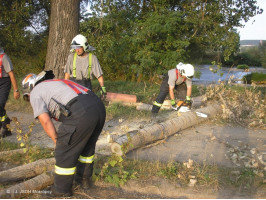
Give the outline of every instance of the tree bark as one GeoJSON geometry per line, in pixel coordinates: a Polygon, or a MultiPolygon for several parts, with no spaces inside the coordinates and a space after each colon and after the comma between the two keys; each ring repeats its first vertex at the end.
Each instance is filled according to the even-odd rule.
{"type": "Polygon", "coordinates": [[[23,149],[14,149],[16,150],[12,150],[4,151],[0,152],[0,157],[3,157],[9,155],[9,156],[13,154],[23,154],[24,153],[23,149]]]}
{"type": "Polygon", "coordinates": [[[132,132],[127,135],[123,135],[116,139],[114,143],[111,144],[111,151],[116,154],[121,156],[122,154],[134,149],[141,147],[145,145],[165,138],[176,133],[177,132],[197,124],[215,115],[222,110],[218,104],[214,104],[207,107],[195,110],[195,112],[189,112],[185,113],[178,117],[173,118],[164,122],[148,127],[142,129],[137,132],[132,132]],[[206,118],[197,116],[196,112],[200,112],[205,114],[209,117],[206,118]],[[125,149],[123,153],[122,149],[125,149]]]}
{"type": "Polygon", "coordinates": [[[54,170],[55,158],[48,158],[50,159],[46,159],[40,160],[24,165],[13,168],[0,172],[0,183],[7,183],[22,180],[24,179],[33,177],[45,172],[46,171],[54,170]]]}
{"type": "Polygon", "coordinates": [[[5,189],[0,190],[0,199],[11,199],[9,198],[16,199],[21,198],[33,193],[41,193],[43,189],[53,184],[54,181],[53,176],[53,172],[49,171],[49,172],[44,173],[24,182],[20,183],[5,189]]]}
{"type": "Polygon", "coordinates": [[[79,18],[80,4],[80,0],[69,0],[65,1],[61,0],[51,0],[51,11],[49,31],[49,35],[47,52],[46,59],[45,70],[53,70],[56,78],[63,78],[64,76],[63,70],[67,60],[67,58],[70,52],[70,44],[74,36],[78,34],[79,30],[79,18]]]}

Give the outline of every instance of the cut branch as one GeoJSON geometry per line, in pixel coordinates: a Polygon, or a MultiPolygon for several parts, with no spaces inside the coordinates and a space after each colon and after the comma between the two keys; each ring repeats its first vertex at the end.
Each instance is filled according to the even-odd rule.
{"type": "Polygon", "coordinates": [[[33,177],[43,173],[47,171],[53,170],[55,162],[55,159],[53,158],[48,158],[50,159],[45,159],[36,161],[22,166],[20,166],[13,168],[0,172],[0,183],[7,183],[22,180],[24,179],[33,177]]]}
{"type": "Polygon", "coordinates": [[[42,193],[42,191],[41,190],[53,184],[54,180],[53,179],[53,172],[49,171],[49,172],[44,173],[33,178],[24,182],[20,183],[5,189],[1,190],[0,191],[0,198],[3,199],[11,199],[9,198],[16,199],[21,198],[33,193],[42,193]]]}

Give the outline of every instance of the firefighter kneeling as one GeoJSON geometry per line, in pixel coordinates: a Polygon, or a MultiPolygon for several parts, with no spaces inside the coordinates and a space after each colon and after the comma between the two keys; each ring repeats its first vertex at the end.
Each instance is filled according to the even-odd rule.
{"type": "Polygon", "coordinates": [[[105,121],[106,113],[104,105],[100,99],[90,90],[70,80],[57,79],[53,79],[53,74],[42,71],[39,75],[29,74],[23,79],[22,84],[24,99],[30,101],[34,114],[34,118],[38,118],[47,135],[52,139],[55,145],[55,158],[56,162],[55,166],[54,185],[52,188],[52,196],[72,196],[72,190],[73,180],[83,188],[86,189],[90,186],[93,169],[93,165],[96,143],[104,125],[105,121]],[[52,121],[52,118],[62,122],[57,131],[56,130],[52,121]]]}

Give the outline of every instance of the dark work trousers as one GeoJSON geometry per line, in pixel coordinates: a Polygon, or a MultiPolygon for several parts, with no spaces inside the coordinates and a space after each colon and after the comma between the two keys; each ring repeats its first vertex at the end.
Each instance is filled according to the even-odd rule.
{"type": "MultiPolygon", "coordinates": [[[[168,81],[169,77],[168,74],[165,74],[161,85],[159,94],[156,99],[156,102],[160,104],[164,104],[163,103],[166,97],[169,93],[169,86],[168,81]]],[[[187,87],[184,81],[182,84],[178,85],[175,86],[175,91],[176,89],[177,93],[176,97],[179,97],[181,99],[185,99],[187,90],[187,87]]],[[[152,113],[158,113],[161,107],[157,106],[158,105],[153,105],[152,109],[152,113]]]]}
{"type": "MultiPolygon", "coordinates": [[[[63,168],[71,168],[76,167],[76,176],[84,178],[88,178],[92,176],[93,170],[93,163],[87,163],[85,164],[78,161],[80,155],[86,157],[94,156],[96,143],[101,132],[105,122],[106,112],[105,107],[101,100],[92,92],[90,92],[87,94],[80,95],[72,100],[65,106],[71,111],[71,115],[68,117],[60,117],[59,119],[62,123],[59,128],[57,132],[57,141],[55,150],[55,154],[56,166],[63,168]]],[[[72,187],[74,175],[61,175],[55,174],[54,179],[54,186],[57,192],[70,192],[72,187]]]]}
{"type": "MultiPolygon", "coordinates": [[[[0,78],[0,116],[1,118],[5,116],[6,114],[5,106],[8,99],[9,93],[10,93],[11,85],[11,81],[9,77],[2,77],[4,78],[0,78]]],[[[2,124],[4,129],[7,123],[8,125],[9,123],[9,118],[6,119],[6,120],[1,123],[1,119],[0,122],[0,130],[2,126],[2,124]]]]}
{"type": "Polygon", "coordinates": [[[70,78],[70,80],[71,80],[89,89],[92,91],[92,86],[91,79],[78,80],[74,78],[70,78]]]}

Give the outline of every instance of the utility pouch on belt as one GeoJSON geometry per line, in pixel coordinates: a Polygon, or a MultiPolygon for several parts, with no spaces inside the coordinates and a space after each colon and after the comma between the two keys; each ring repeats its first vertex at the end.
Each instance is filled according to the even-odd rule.
{"type": "Polygon", "coordinates": [[[51,99],[58,105],[59,111],[61,113],[55,114],[59,117],[55,117],[58,118],[58,120],[61,114],[66,117],[69,117],[71,115],[71,111],[66,108],[66,106],[64,106],[64,105],[60,103],[56,100],[53,98],[51,99]]]}

